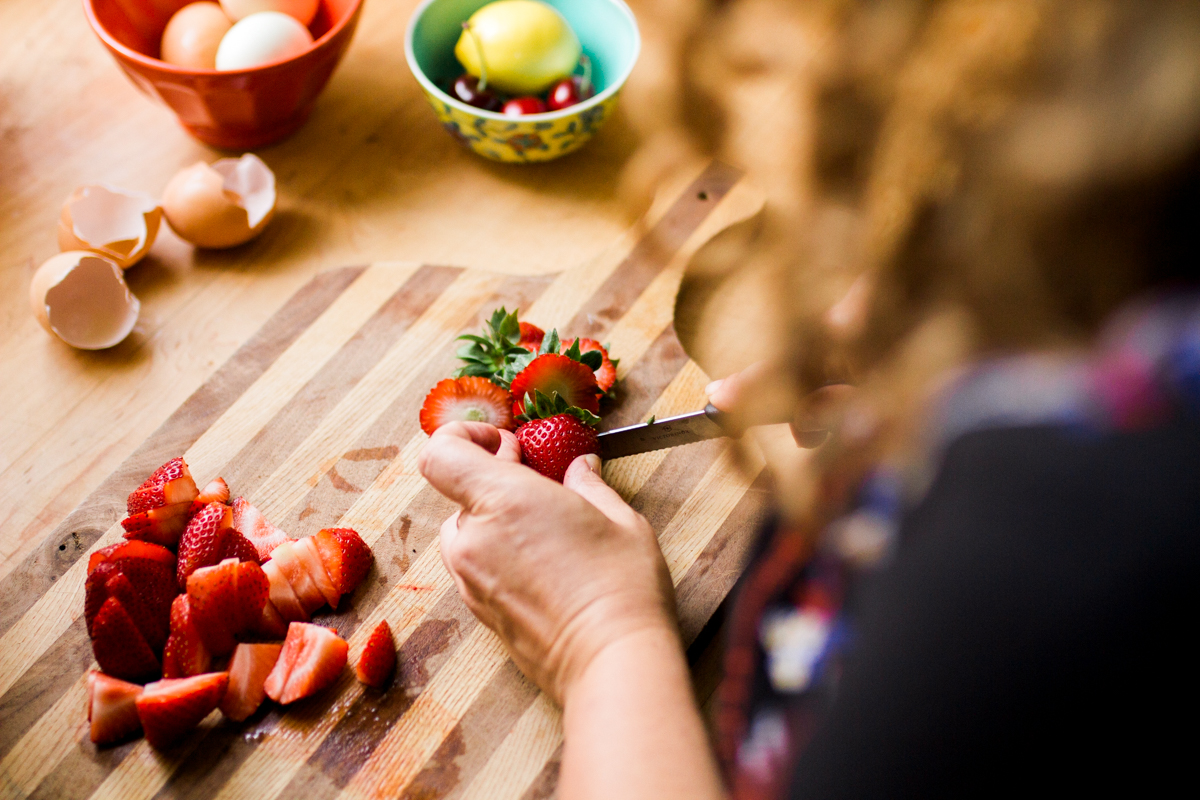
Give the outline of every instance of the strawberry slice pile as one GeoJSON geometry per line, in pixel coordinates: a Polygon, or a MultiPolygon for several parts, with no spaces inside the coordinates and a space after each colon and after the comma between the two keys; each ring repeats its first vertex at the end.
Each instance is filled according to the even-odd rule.
{"type": "Polygon", "coordinates": [[[547,334],[541,328],[519,320],[518,313],[499,308],[486,321],[481,335],[466,334],[457,338],[465,341],[456,354],[464,363],[451,378],[438,382],[426,397],[420,412],[421,429],[430,436],[440,426],[457,421],[478,421],[516,432],[524,463],[541,474],[561,482],[570,463],[580,455],[600,452],[596,431],[603,401],[612,399],[617,379],[618,360],[610,358],[607,347],[594,339],[582,338],[561,340],[556,329],[547,334]]]}
{"type": "MultiPolygon", "coordinates": [[[[175,458],[163,465],[128,496],[124,540],[95,551],[88,560],[83,613],[99,670],[89,673],[87,707],[91,741],[103,745],[124,741],[142,731],[152,747],[170,748],[219,706],[227,718],[240,722],[255,713],[267,697],[283,705],[316,693],[335,682],[347,663],[348,643],[333,630],[307,623],[322,606],[335,607],[364,582],[374,562],[371,548],[350,528],[327,529],[302,538],[289,537],[243,497],[232,498],[228,483],[217,477],[199,490],[183,458],[175,458]]],[[[385,657],[377,647],[369,651],[368,669],[376,670],[385,657]]],[[[389,634],[392,662],[396,655],[389,634]]]]}

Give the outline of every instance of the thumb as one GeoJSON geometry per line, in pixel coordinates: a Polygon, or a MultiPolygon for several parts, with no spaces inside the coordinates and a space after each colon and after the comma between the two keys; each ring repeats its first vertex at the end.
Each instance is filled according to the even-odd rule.
{"type": "Polygon", "coordinates": [[[617,492],[605,483],[600,474],[601,461],[598,455],[586,454],[578,457],[572,462],[564,476],[563,485],[587,501],[612,521],[624,527],[637,521],[638,515],[620,496],[617,492]]]}

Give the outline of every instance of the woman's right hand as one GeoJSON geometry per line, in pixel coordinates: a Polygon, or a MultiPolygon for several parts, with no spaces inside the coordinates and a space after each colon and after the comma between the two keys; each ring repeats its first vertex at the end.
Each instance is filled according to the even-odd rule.
{"type": "MultiPolygon", "coordinates": [[[[791,411],[790,427],[797,445],[804,448],[815,448],[825,441],[839,414],[853,394],[855,388],[848,384],[831,384],[817,389],[799,400],[791,411]]],[[[778,379],[778,371],[762,360],[741,371],[710,383],[705,390],[710,403],[721,411],[732,412],[747,405],[751,399],[761,395],[771,387],[771,382],[778,379]]]]}
{"type": "Polygon", "coordinates": [[[600,458],[582,455],[571,464],[561,485],[520,464],[519,446],[513,434],[482,423],[452,423],[436,430],[419,457],[418,467],[433,487],[463,507],[441,527],[441,557],[471,611],[503,639],[520,669],[560,703],[571,684],[601,651],[628,636],[649,631],[677,640],[672,582],[651,526],[599,477],[600,458]]]}

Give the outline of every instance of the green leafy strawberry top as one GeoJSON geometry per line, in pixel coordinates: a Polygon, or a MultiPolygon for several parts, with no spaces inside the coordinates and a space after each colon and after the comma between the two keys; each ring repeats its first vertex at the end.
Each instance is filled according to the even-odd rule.
{"type": "Polygon", "coordinates": [[[527,422],[538,419],[545,419],[562,414],[570,414],[589,426],[595,426],[599,424],[601,418],[585,409],[579,408],[571,405],[555,391],[549,397],[538,389],[531,394],[526,394],[524,401],[524,411],[516,418],[521,422],[527,422]]]}
{"type": "Polygon", "coordinates": [[[510,313],[503,307],[495,311],[485,324],[483,335],[465,334],[456,338],[468,342],[459,348],[456,355],[465,364],[453,373],[453,377],[474,376],[484,377],[506,389],[510,387],[513,379],[538,356],[548,353],[560,354],[584,364],[594,371],[600,368],[603,362],[603,355],[597,350],[580,353],[578,338],[568,349],[561,351],[560,338],[555,328],[546,335],[540,348],[533,352],[520,345],[520,326],[517,309],[510,313]]]}

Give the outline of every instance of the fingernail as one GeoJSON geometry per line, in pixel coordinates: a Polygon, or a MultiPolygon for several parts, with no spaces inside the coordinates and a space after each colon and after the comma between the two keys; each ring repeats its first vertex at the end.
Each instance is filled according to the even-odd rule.
{"type": "Polygon", "coordinates": [[[723,382],[723,379],[718,379],[709,383],[705,388],[705,394],[709,396],[713,394],[719,389],[723,382]]]}
{"type": "Polygon", "coordinates": [[[584,459],[589,469],[596,475],[600,475],[602,463],[600,457],[595,454],[585,454],[584,459]]]}

